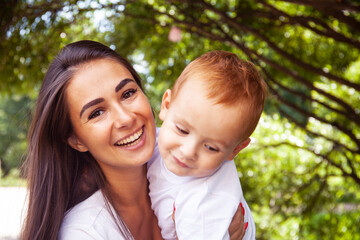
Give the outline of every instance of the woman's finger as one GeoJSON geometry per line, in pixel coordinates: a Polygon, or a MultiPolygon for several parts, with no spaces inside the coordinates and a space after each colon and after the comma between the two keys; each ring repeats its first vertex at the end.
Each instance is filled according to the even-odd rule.
{"type": "Polygon", "coordinates": [[[240,204],[236,212],[228,229],[230,237],[230,240],[241,240],[245,234],[246,226],[248,224],[244,224],[244,217],[245,211],[241,203],[240,204]]]}

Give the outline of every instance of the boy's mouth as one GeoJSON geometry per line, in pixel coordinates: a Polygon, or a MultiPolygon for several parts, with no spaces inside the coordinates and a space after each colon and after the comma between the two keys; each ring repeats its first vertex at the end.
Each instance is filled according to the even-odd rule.
{"type": "Polygon", "coordinates": [[[188,168],[190,167],[179,160],[175,157],[174,158],[175,162],[180,166],[184,168],[188,168]]]}
{"type": "Polygon", "coordinates": [[[143,134],[143,128],[140,128],[140,130],[132,135],[123,139],[119,141],[114,144],[116,146],[131,146],[136,144],[139,139],[140,139],[143,134]]]}

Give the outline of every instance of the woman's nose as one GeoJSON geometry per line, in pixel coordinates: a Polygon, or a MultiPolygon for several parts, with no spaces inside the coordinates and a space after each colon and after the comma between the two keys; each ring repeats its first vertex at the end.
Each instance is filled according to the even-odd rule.
{"type": "Polygon", "coordinates": [[[121,107],[117,107],[113,112],[113,123],[115,128],[124,128],[131,127],[133,124],[135,120],[135,114],[130,110],[126,108],[121,107]]]}

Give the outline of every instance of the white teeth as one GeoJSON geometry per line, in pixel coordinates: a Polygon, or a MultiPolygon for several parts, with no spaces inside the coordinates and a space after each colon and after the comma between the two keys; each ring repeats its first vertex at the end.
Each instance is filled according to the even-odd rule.
{"type": "Polygon", "coordinates": [[[127,137],[127,138],[120,141],[116,143],[115,144],[115,145],[120,146],[125,145],[130,146],[135,145],[137,140],[140,138],[143,133],[142,127],[139,131],[131,136],[127,137]]]}

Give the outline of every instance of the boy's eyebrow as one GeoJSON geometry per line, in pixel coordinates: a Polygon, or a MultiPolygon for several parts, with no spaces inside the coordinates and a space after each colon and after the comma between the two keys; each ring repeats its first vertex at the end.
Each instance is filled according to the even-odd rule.
{"type": "MultiPolygon", "coordinates": [[[[207,140],[219,143],[223,146],[221,147],[228,147],[228,146],[225,141],[224,141],[220,139],[216,139],[218,140],[208,137],[206,137],[207,140]]],[[[192,128],[193,129],[192,123],[191,125],[186,119],[181,118],[181,120],[183,123],[184,124],[189,128],[192,128]]]]}
{"type": "Polygon", "coordinates": [[[124,86],[130,82],[135,82],[134,80],[129,78],[124,78],[126,79],[121,80],[119,84],[116,86],[115,91],[116,92],[120,91],[124,86]]]}
{"type": "Polygon", "coordinates": [[[85,104],[82,108],[80,112],[80,119],[85,110],[92,106],[104,101],[104,98],[99,98],[95,99],[85,104]]]}
{"type": "Polygon", "coordinates": [[[208,140],[219,144],[223,147],[227,148],[228,146],[225,141],[224,141],[220,139],[216,139],[208,138],[208,140]]]}

